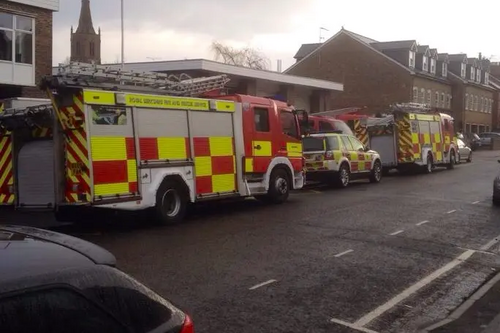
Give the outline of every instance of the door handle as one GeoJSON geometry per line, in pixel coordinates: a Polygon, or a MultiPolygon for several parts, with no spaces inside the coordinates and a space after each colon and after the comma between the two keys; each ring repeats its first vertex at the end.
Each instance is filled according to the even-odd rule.
{"type": "Polygon", "coordinates": [[[257,145],[253,147],[256,149],[259,150],[261,149],[261,146],[259,145],[257,145]]]}

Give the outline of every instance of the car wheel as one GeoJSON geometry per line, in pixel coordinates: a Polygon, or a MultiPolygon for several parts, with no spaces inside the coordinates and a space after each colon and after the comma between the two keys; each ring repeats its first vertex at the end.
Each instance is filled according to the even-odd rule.
{"type": "Polygon", "coordinates": [[[378,161],[376,161],[372,170],[370,174],[369,179],[371,183],[378,183],[381,181],[382,175],[382,167],[380,162],[378,161]]]}
{"type": "Polygon", "coordinates": [[[344,188],[348,186],[350,181],[350,173],[348,165],[344,162],[340,167],[338,172],[337,175],[336,183],[340,188],[344,188]]]}
{"type": "Polygon", "coordinates": [[[472,153],[471,151],[466,161],[468,163],[472,162],[472,153]]]}
{"type": "Polygon", "coordinates": [[[450,169],[454,169],[457,160],[456,159],[456,154],[454,150],[453,149],[450,153],[450,161],[447,166],[447,169],[452,170],[450,169]]]}

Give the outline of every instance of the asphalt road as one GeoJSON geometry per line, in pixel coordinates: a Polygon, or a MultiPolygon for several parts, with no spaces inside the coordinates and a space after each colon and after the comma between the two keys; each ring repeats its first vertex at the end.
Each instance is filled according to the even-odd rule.
{"type": "Polygon", "coordinates": [[[230,332],[239,333],[272,332],[378,332],[397,333],[414,332],[444,318],[500,269],[496,238],[500,239],[500,210],[491,206],[492,179],[500,169],[497,159],[500,153],[485,151],[474,154],[474,163],[458,165],[455,170],[437,170],[432,175],[390,176],[377,185],[361,182],[343,190],[317,187],[295,193],[286,204],[279,206],[265,206],[253,200],[228,204],[216,204],[197,208],[185,224],[171,227],[152,227],[143,222],[80,230],[66,227],[59,229],[89,240],[109,249],[117,256],[119,267],[145,283],[191,315],[198,333],[230,332]]]}

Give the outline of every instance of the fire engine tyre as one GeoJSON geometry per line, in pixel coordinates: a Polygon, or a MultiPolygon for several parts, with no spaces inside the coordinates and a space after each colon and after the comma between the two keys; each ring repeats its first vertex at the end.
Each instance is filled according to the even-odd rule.
{"type": "Polygon", "coordinates": [[[450,170],[455,168],[456,160],[457,162],[456,155],[456,154],[454,150],[451,150],[450,155],[450,161],[447,166],[447,170],[448,169],[450,170]]]}
{"type": "Polygon", "coordinates": [[[472,153],[471,151],[466,161],[468,163],[472,162],[472,153]]]}
{"type": "Polygon", "coordinates": [[[345,188],[349,185],[350,179],[350,172],[349,167],[347,163],[343,163],[340,167],[338,172],[337,174],[336,185],[341,188],[345,188]]]}
{"type": "Polygon", "coordinates": [[[268,193],[267,195],[263,197],[264,201],[275,204],[281,204],[285,202],[288,198],[290,193],[290,177],[284,169],[279,168],[272,171],[270,178],[268,193]]]}
{"type": "Polygon", "coordinates": [[[371,183],[378,183],[381,181],[382,177],[382,172],[383,174],[381,163],[378,161],[376,161],[371,172],[370,173],[369,179],[371,183]]]}
{"type": "Polygon", "coordinates": [[[433,169],[433,158],[431,153],[428,153],[427,158],[427,163],[425,167],[425,173],[429,174],[432,173],[433,169]]]}
{"type": "Polygon", "coordinates": [[[188,195],[184,185],[175,179],[165,179],[161,185],[157,193],[156,204],[157,222],[163,225],[168,225],[182,222],[186,214],[188,203],[188,195]]]}

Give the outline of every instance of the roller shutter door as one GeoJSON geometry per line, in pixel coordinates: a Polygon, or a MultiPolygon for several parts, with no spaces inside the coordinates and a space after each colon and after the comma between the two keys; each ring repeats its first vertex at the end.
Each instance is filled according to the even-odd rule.
{"type": "Polygon", "coordinates": [[[18,197],[18,206],[23,207],[36,207],[54,205],[55,197],[53,144],[53,140],[38,140],[26,143],[20,150],[17,161],[18,197]]]}

